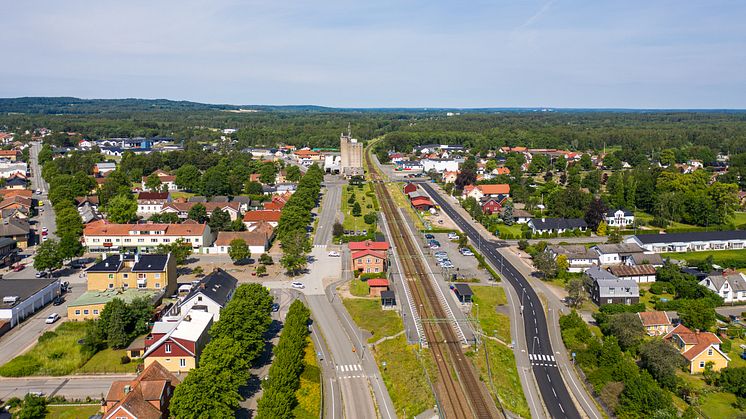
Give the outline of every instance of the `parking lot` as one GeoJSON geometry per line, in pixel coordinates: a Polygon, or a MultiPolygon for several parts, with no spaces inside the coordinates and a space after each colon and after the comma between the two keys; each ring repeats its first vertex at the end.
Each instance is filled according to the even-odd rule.
{"type": "MultiPolygon", "coordinates": [[[[447,233],[433,233],[434,239],[440,243],[440,249],[434,249],[426,248],[425,253],[430,255],[428,261],[434,274],[441,274],[442,278],[450,280],[453,274],[456,274],[459,279],[476,279],[476,282],[487,283],[490,278],[489,272],[482,269],[478,269],[478,260],[473,256],[464,256],[459,251],[458,242],[449,240],[447,233]],[[454,268],[443,268],[438,265],[435,256],[436,252],[446,252],[454,268]]],[[[427,246],[428,240],[423,237],[422,240],[423,246],[427,246]]]]}

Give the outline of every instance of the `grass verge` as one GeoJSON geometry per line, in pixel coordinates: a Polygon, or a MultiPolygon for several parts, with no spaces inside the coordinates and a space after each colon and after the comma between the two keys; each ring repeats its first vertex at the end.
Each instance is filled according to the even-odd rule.
{"type": "Polygon", "coordinates": [[[713,256],[713,263],[721,266],[725,268],[746,268],[746,249],[740,250],[722,250],[690,252],[664,253],[661,255],[664,259],[669,258],[679,260],[685,260],[690,265],[695,265],[700,262],[705,260],[709,256],[713,256]]]}
{"type": "Polygon", "coordinates": [[[353,279],[350,283],[349,290],[352,295],[358,297],[367,297],[369,294],[369,287],[367,283],[358,279],[353,279]]]}
{"type": "Polygon", "coordinates": [[[77,373],[86,374],[115,373],[134,373],[137,367],[143,360],[136,359],[126,364],[122,364],[121,359],[127,354],[124,349],[119,350],[108,348],[97,353],[86,362],[82,367],[77,370],[77,373]]]}
{"type": "Polygon", "coordinates": [[[410,219],[414,221],[415,230],[424,230],[424,226],[422,219],[409,202],[408,198],[404,195],[401,183],[393,183],[389,182],[384,185],[389,191],[391,196],[395,203],[395,205],[401,208],[410,215],[410,219]]]}
{"type": "Polygon", "coordinates": [[[87,418],[100,412],[101,408],[100,404],[95,404],[93,405],[62,405],[48,406],[47,408],[48,412],[44,419],[72,419],[87,418]]]}
{"type": "Polygon", "coordinates": [[[354,186],[350,192],[348,189],[345,185],[342,189],[341,204],[341,210],[344,215],[343,226],[346,230],[370,230],[373,225],[366,224],[364,220],[364,216],[369,213],[374,213],[376,204],[375,198],[370,196],[365,193],[365,188],[354,186]],[[356,200],[360,204],[361,210],[361,215],[357,217],[352,215],[352,209],[354,205],[347,202],[351,195],[354,195],[356,200]],[[369,204],[371,207],[367,208],[369,204]]]}
{"type": "Polygon", "coordinates": [[[530,410],[524,395],[518,375],[515,359],[512,350],[499,343],[489,339],[484,339],[482,347],[488,350],[472,354],[472,359],[479,371],[481,380],[485,382],[493,398],[497,401],[497,397],[504,408],[524,418],[530,418],[530,410]],[[487,367],[487,354],[489,358],[490,370],[487,367]],[[490,386],[490,371],[492,384],[490,386]]]}
{"type": "Polygon", "coordinates": [[[39,342],[28,352],[13,359],[0,368],[0,376],[13,377],[18,377],[36,375],[47,375],[56,376],[70,374],[82,366],[90,359],[90,355],[86,354],[78,343],[85,335],[86,324],[82,322],[65,322],[53,331],[46,332],[39,338],[39,342]]]}
{"type": "Polygon", "coordinates": [[[393,402],[398,417],[412,417],[434,406],[435,400],[425,370],[427,370],[430,377],[435,377],[436,370],[432,357],[428,350],[422,350],[419,361],[416,353],[417,345],[407,345],[404,335],[375,346],[373,353],[382,375],[384,382],[393,402]],[[383,362],[387,364],[383,368],[383,362]]]}
{"type": "Polygon", "coordinates": [[[293,411],[293,417],[297,419],[315,419],[319,417],[319,412],[321,404],[321,371],[318,365],[315,348],[312,339],[308,337],[308,343],[305,349],[304,362],[304,369],[300,377],[300,387],[295,393],[298,403],[293,411]]]}
{"type": "MultiPolygon", "coordinates": [[[[489,336],[493,336],[497,332],[497,338],[509,343],[511,341],[510,324],[509,316],[496,312],[498,306],[504,306],[507,302],[507,298],[503,288],[494,286],[471,286],[474,293],[473,300],[479,307],[479,322],[484,333],[489,336]]],[[[471,313],[476,315],[476,310],[471,313]]]]}
{"type": "Polygon", "coordinates": [[[370,332],[373,336],[367,341],[374,342],[384,337],[394,335],[403,330],[403,324],[401,319],[395,311],[385,311],[380,308],[380,299],[343,299],[343,303],[357,325],[361,328],[370,332]]]}

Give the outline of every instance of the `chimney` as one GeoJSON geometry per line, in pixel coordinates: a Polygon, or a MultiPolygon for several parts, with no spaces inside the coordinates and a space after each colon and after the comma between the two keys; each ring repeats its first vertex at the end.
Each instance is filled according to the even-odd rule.
{"type": "MultiPolygon", "coordinates": [[[[120,262],[124,260],[124,254],[121,253],[120,252],[119,257],[120,262]]],[[[108,264],[107,265],[108,267],[108,264]]]]}

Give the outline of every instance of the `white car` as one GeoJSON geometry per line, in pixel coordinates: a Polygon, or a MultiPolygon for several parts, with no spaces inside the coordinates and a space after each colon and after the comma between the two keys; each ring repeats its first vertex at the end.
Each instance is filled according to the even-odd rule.
{"type": "Polygon", "coordinates": [[[42,239],[42,241],[44,241],[48,240],[48,236],[43,236],[42,239]]]}
{"type": "Polygon", "coordinates": [[[294,288],[300,289],[304,289],[305,287],[305,285],[301,282],[292,282],[291,285],[294,288]]]}
{"type": "Polygon", "coordinates": [[[452,233],[448,233],[448,239],[454,241],[459,239],[460,238],[458,234],[451,232],[452,233]]]}
{"type": "Polygon", "coordinates": [[[56,313],[52,313],[46,318],[45,323],[47,324],[51,324],[55,322],[60,319],[60,316],[56,313]]]}
{"type": "Polygon", "coordinates": [[[330,251],[328,254],[329,257],[340,257],[340,253],[336,251],[330,251]]]}

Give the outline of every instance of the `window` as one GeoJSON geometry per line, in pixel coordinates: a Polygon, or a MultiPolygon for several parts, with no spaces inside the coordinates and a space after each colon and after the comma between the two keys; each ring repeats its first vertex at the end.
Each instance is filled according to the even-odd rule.
{"type": "Polygon", "coordinates": [[[131,239],[127,238],[125,239],[124,240],[125,243],[130,243],[131,241],[131,239]]]}
{"type": "Polygon", "coordinates": [[[202,296],[198,296],[197,301],[201,301],[200,302],[202,301],[202,296]]]}
{"type": "Polygon", "coordinates": [[[145,273],[138,273],[138,274],[137,278],[140,279],[145,279],[147,278],[147,274],[145,273]]]}
{"type": "Polygon", "coordinates": [[[112,279],[114,278],[114,274],[108,274],[108,279],[112,279]]]}
{"type": "Polygon", "coordinates": [[[713,354],[713,350],[714,349],[710,348],[708,350],[708,356],[712,356],[713,354]]]}
{"type": "Polygon", "coordinates": [[[114,288],[114,284],[113,283],[109,283],[108,286],[109,289],[113,289],[114,288]]]}
{"type": "Polygon", "coordinates": [[[705,363],[704,361],[700,361],[699,366],[700,368],[704,368],[705,367],[705,363]]]}
{"type": "Polygon", "coordinates": [[[128,289],[129,287],[128,283],[123,283],[123,285],[122,285],[124,289],[128,289]]]}
{"type": "Polygon", "coordinates": [[[151,241],[151,243],[157,243],[158,241],[158,239],[156,238],[152,238],[151,241]]]}
{"type": "Polygon", "coordinates": [[[98,309],[94,309],[93,312],[94,315],[98,315],[99,314],[99,310],[98,309]]]}
{"type": "Polygon", "coordinates": [[[165,353],[171,353],[171,344],[167,343],[165,346],[165,353]]]}
{"type": "Polygon", "coordinates": [[[179,366],[182,367],[186,367],[186,359],[182,358],[179,361],[179,366]]]}
{"type": "Polygon", "coordinates": [[[123,276],[124,279],[128,279],[128,274],[126,273],[124,273],[123,276]]]}
{"type": "Polygon", "coordinates": [[[374,270],[375,273],[378,273],[379,272],[379,268],[377,266],[374,270]]]}
{"type": "Polygon", "coordinates": [[[158,282],[155,283],[155,288],[158,289],[160,288],[161,284],[158,282]]]}
{"type": "Polygon", "coordinates": [[[370,264],[371,263],[371,259],[369,258],[368,258],[366,263],[370,264]]]}
{"type": "Polygon", "coordinates": [[[161,275],[160,273],[155,273],[155,275],[154,275],[156,279],[160,279],[161,275]]]}
{"type": "Polygon", "coordinates": [[[138,288],[141,289],[145,289],[146,287],[146,282],[144,281],[138,281],[138,288]]]}
{"type": "Polygon", "coordinates": [[[613,303],[612,299],[608,298],[610,299],[607,299],[607,304],[611,304],[613,303]]]}
{"type": "Polygon", "coordinates": [[[75,314],[78,315],[80,315],[80,310],[75,310],[75,314]]]}
{"type": "Polygon", "coordinates": [[[140,243],[144,243],[144,240],[146,240],[142,238],[138,238],[137,242],[140,243]]]}
{"type": "Polygon", "coordinates": [[[84,309],[83,312],[84,315],[88,315],[89,314],[89,310],[88,309],[84,309]]]}
{"type": "Polygon", "coordinates": [[[611,287],[613,288],[609,288],[609,294],[615,294],[615,288],[611,287]]]}

